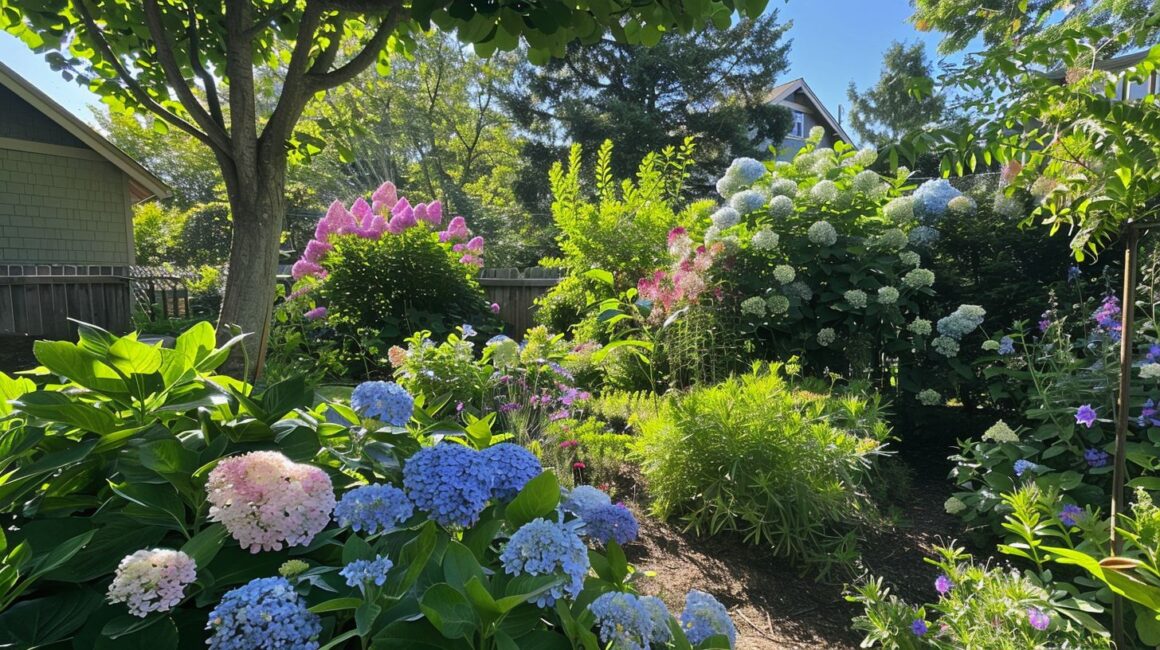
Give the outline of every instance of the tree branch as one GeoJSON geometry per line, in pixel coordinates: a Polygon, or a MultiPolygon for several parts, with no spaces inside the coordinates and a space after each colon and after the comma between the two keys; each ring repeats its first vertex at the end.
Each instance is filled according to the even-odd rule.
{"type": "Polygon", "coordinates": [[[200,59],[200,43],[196,12],[191,2],[187,2],[189,24],[187,29],[190,46],[190,54],[191,65],[194,71],[202,81],[205,88],[211,116],[222,129],[226,128],[224,117],[214,77],[206,69],[200,59]]]}
{"type": "Polygon", "coordinates": [[[268,27],[271,22],[282,15],[295,4],[293,0],[286,0],[280,4],[274,7],[269,11],[260,15],[254,22],[250,28],[246,30],[246,36],[251,37],[256,35],[264,29],[268,27]]]}
{"type": "Polygon", "coordinates": [[[154,42],[158,60],[165,74],[169,86],[173,88],[182,104],[210,139],[215,141],[222,148],[229,151],[229,138],[222,126],[214,121],[186,81],[176,58],[164,26],[160,9],[156,0],[144,0],[143,6],[146,25],[154,42]]]}
{"type": "Polygon", "coordinates": [[[308,74],[306,80],[311,93],[335,87],[351,80],[374,62],[385,45],[389,37],[402,19],[405,12],[397,0],[393,0],[390,7],[380,23],[379,27],[360,52],[339,68],[326,72],[308,74]]]}
{"type": "MultiPolygon", "coordinates": [[[[299,24],[283,85],[277,104],[262,133],[262,139],[283,142],[288,138],[303,109],[310,94],[305,80],[311,52],[324,10],[319,2],[308,1],[299,24]]],[[[338,40],[342,33],[335,35],[334,40],[338,40]]]]}
{"type": "Polygon", "coordinates": [[[197,127],[166,108],[156,101],[124,66],[115,54],[85,4],[84,0],[72,0],[72,4],[84,24],[90,38],[101,54],[113,67],[120,81],[125,85],[129,92],[141,105],[161,118],[207,145],[213,147],[217,146],[208,135],[197,127]]]}

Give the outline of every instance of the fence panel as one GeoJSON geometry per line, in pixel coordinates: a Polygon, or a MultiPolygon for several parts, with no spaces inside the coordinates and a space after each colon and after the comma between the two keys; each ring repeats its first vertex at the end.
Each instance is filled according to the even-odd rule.
{"type": "Polygon", "coordinates": [[[75,335],[75,325],[70,319],[91,323],[115,332],[126,332],[130,328],[132,307],[127,269],[123,267],[99,266],[68,266],[62,265],[34,266],[0,265],[0,334],[62,339],[72,339],[75,335]]]}
{"type": "Polygon", "coordinates": [[[499,305],[499,317],[505,322],[507,333],[514,338],[520,339],[528,329],[534,325],[535,300],[560,281],[562,274],[561,270],[539,267],[533,267],[523,270],[512,268],[491,268],[482,270],[478,279],[486,294],[489,301],[499,305]]]}

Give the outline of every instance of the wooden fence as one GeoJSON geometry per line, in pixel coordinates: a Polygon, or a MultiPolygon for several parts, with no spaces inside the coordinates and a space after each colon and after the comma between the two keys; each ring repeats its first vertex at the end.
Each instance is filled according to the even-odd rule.
{"type": "Polygon", "coordinates": [[[499,305],[499,316],[506,325],[507,334],[518,340],[534,323],[535,299],[542,295],[561,280],[561,270],[538,267],[532,267],[522,271],[514,268],[482,269],[478,280],[487,295],[489,301],[499,305]]]}
{"type": "Polygon", "coordinates": [[[26,335],[40,338],[71,339],[75,338],[75,325],[69,319],[92,323],[116,332],[126,332],[130,329],[132,304],[127,268],[107,266],[67,266],[63,265],[33,266],[0,265],[0,334],[26,335]]]}
{"type": "Polygon", "coordinates": [[[179,273],[154,272],[150,269],[139,269],[135,266],[132,282],[133,294],[137,305],[149,320],[164,320],[172,318],[186,318],[192,315],[189,291],[186,284],[186,277],[179,273]]]}

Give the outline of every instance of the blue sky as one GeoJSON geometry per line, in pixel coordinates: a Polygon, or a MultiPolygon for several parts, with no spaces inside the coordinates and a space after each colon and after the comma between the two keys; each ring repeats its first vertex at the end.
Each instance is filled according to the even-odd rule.
{"type": "MultiPolygon", "coordinates": [[[[910,41],[918,39],[927,43],[928,55],[933,57],[938,34],[919,33],[907,20],[912,8],[907,0],[770,0],[770,6],[778,9],[782,20],[794,20],[794,25],[789,34],[793,41],[790,57],[790,68],[779,83],[803,76],[836,117],[840,106],[847,107],[846,88],[852,79],[861,89],[873,84],[878,78],[883,53],[893,40],[910,41]]],[[[75,83],[65,81],[48,67],[41,56],[30,53],[24,45],[12,36],[0,32],[0,60],[31,81],[83,120],[91,122],[91,115],[86,106],[100,102],[97,97],[75,83]]]]}

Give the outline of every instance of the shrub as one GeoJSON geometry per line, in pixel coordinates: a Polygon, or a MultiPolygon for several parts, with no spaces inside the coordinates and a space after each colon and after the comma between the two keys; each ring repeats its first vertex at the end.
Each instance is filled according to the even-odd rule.
{"type": "Polygon", "coordinates": [[[172,260],[175,264],[183,266],[220,265],[228,261],[232,235],[232,219],[229,204],[220,202],[212,202],[194,206],[186,212],[181,230],[179,244],[173,251],[172,260]]]}
{"type": "Polygon", "coordinates": [[[748,543],[771,547],[776,554],[799,560],[817,560],[852,537],[851,526],[875,520],[876,512],[864,491],[877,457],[888,439],[888,426],[877,417],[877,403],[850,396],[830,396],[799,390],[780,375],[780,365],[770,365],[711,387],[701,387],[663,400],[657,412],[640,419],[641,436],[633,448],[653,498],[652,512],[663,518],[677,516],[697,534],[740,533],[748,543]]]}
{"type": "Polygon", "coordinates": [[[176,256],[180,254],[181,238],[186,215],[179,210],[163,207],[160,202],[154,201],[133,206],[133,236],[135,244],[136,265],[155,266],[173,262],[176,256]]]}

